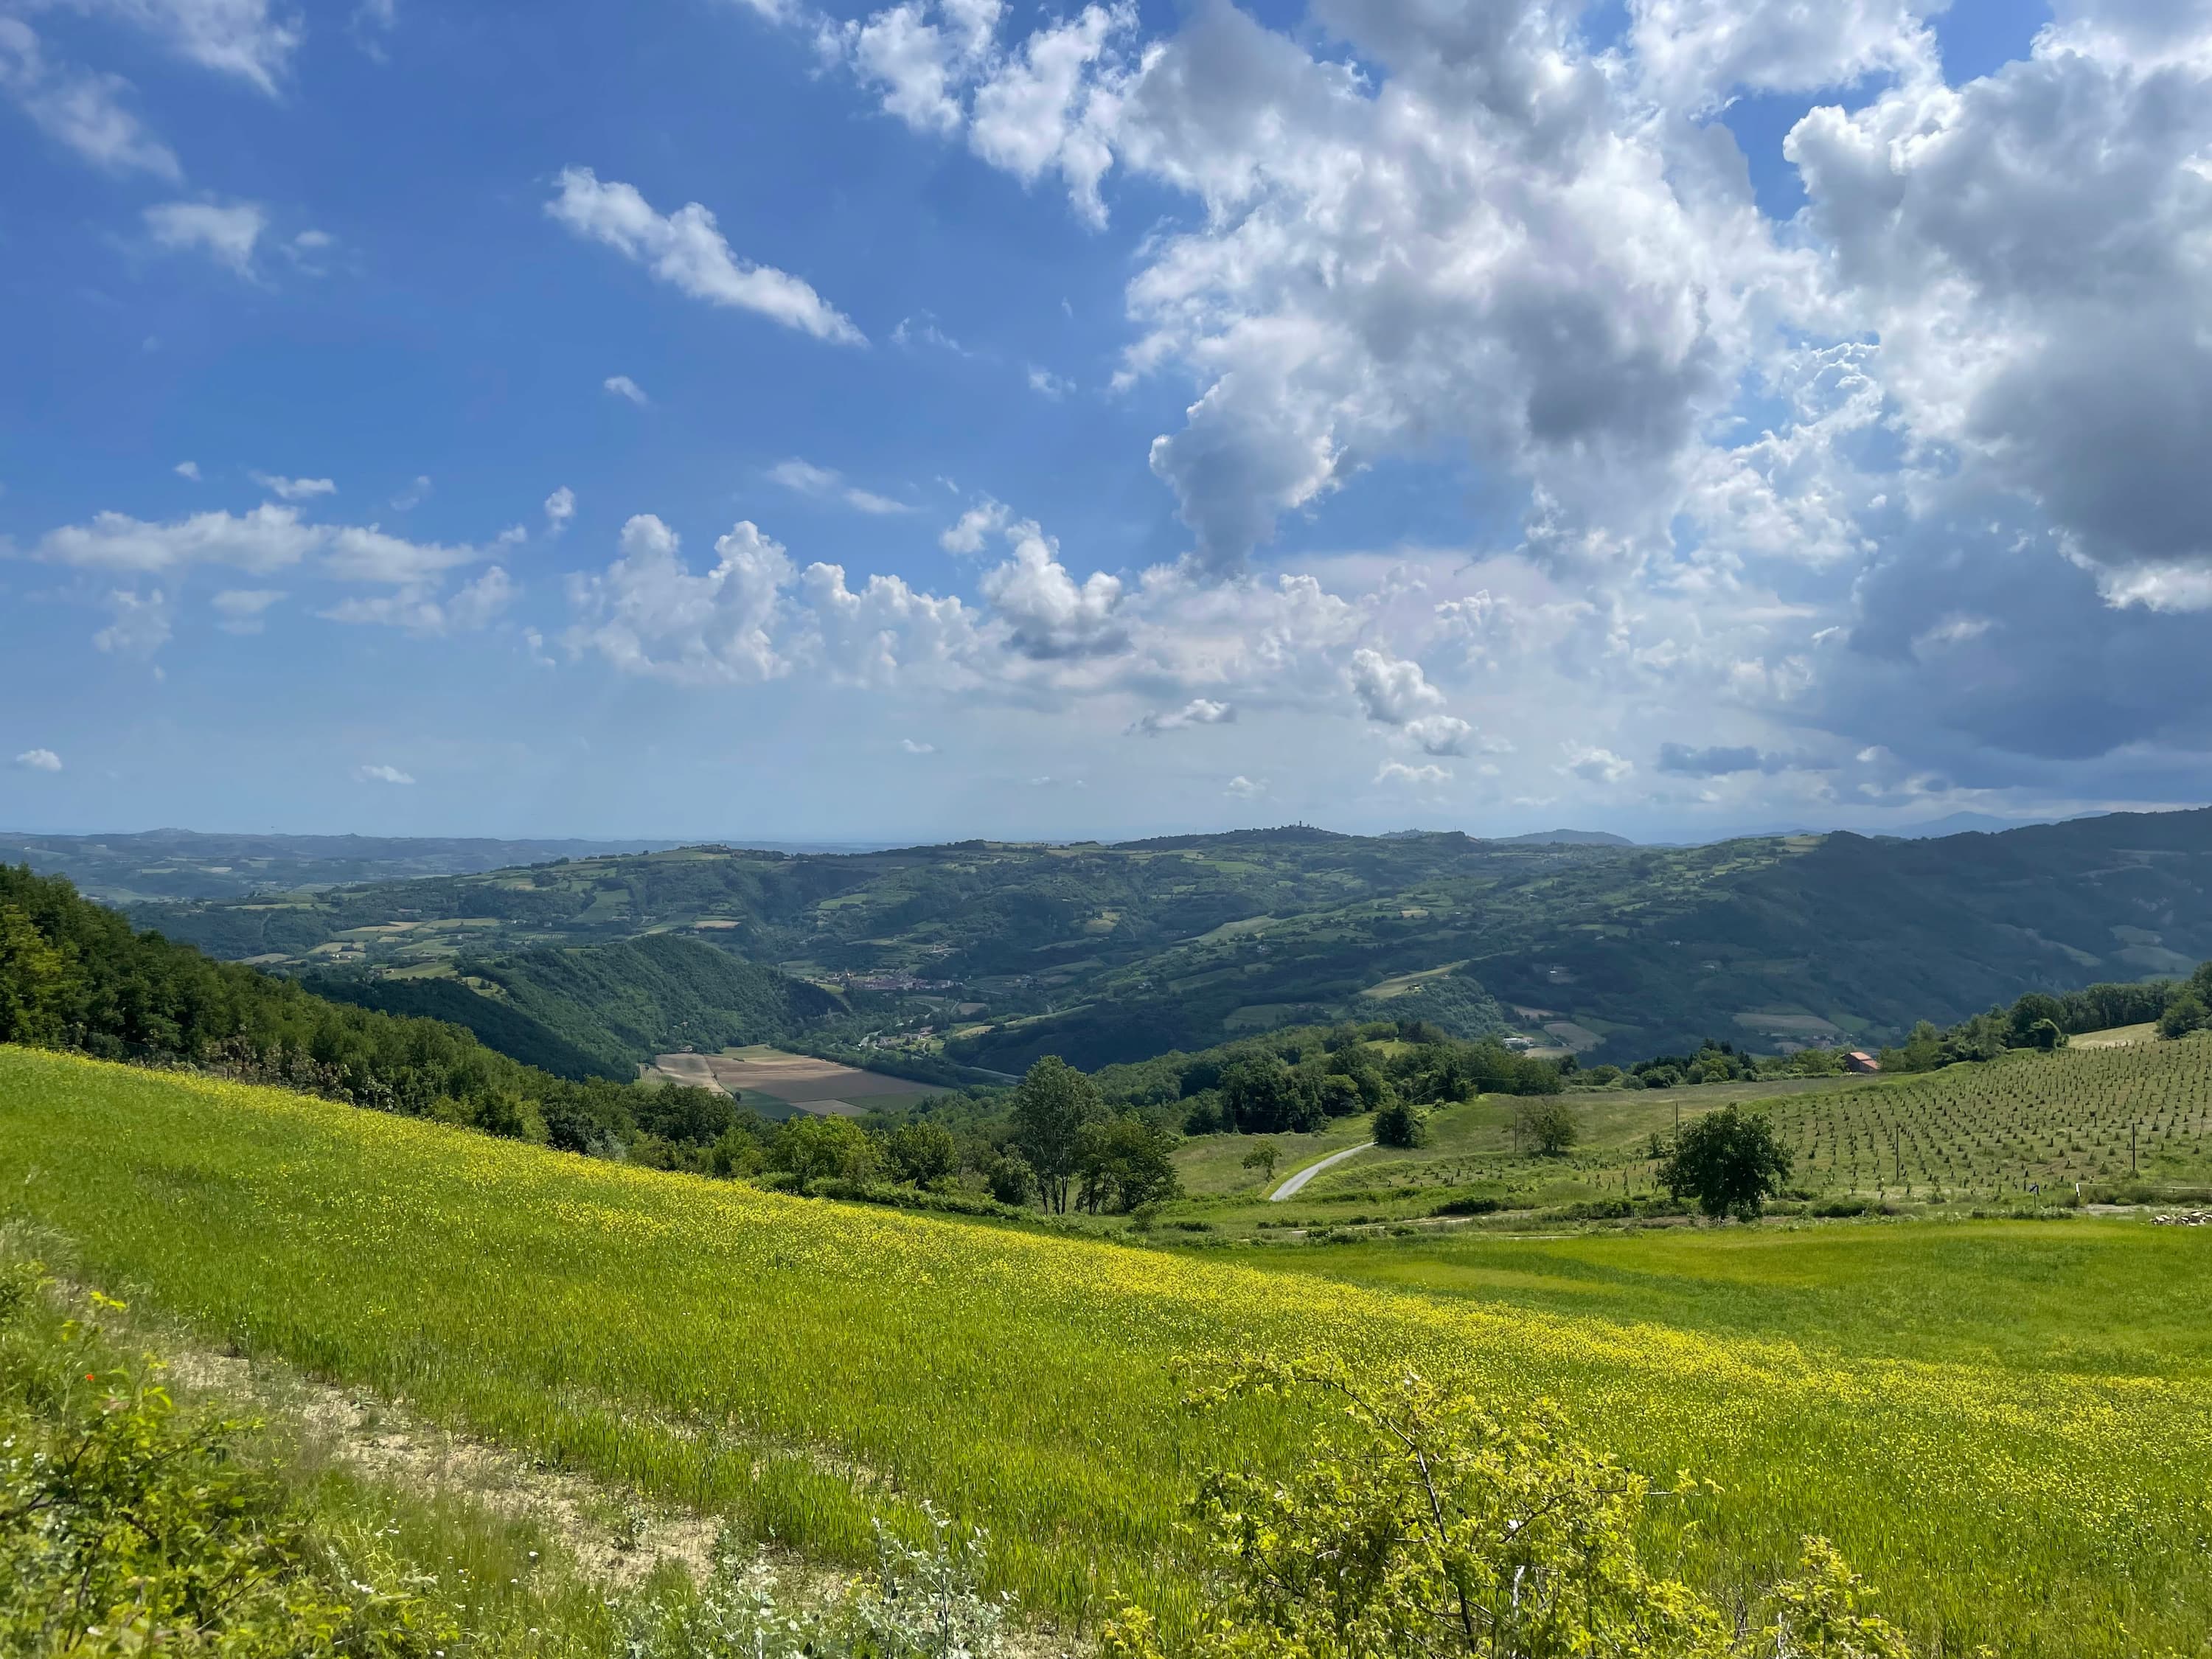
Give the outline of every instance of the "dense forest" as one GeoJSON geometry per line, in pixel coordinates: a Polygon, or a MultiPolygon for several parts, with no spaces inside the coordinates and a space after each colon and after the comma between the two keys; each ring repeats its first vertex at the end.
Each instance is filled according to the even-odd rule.
{"type": "Polygon", "coordinates": [[[155,932],[134,932],[124,916],[82,897],[67,880],[0,865],[0,1042],[76,1049],[103,1059],[194,1066],[241,1079],[294,1087],[372,1109],[431,1118],[580,1152],[599,1152],[666,1167],[705,1167],[714,1146],[741,1125],[733,1103],[719,1092],[677,1087],[639,1088],[599,1077],[564,1078],[495,1051],[459,1024],[370,1010],[318,997],[300,982],[240,964],[217,963],[155,932]]]}

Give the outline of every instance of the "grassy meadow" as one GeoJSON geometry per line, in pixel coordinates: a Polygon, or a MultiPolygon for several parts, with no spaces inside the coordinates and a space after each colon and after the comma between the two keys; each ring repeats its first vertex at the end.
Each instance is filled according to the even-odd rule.
{"type": "Polygon", "coordinates": [[[1929,1651],[2100,1656],[2201,1647],[2211,1635],[2212,1368],[2185,1312],[2212,1291],[2212,1235],[2135,1223],[1914,1224],[1572,1241],[1457,1241],[1407,1249],[1175,1253],[812,1201],[582,1159],[276,1091],[0,1048],[0,1212],[43,1235],[58,1266],[167,1316],[206,1344],[273,1355],[563,1465],[704,1510],[826,1559],[865,1555],[872,1516],[910,1525],[923,1498],[991,1528],[991,1576],[1039,1613],[1080,1620],[1125,1589],[1187,1619],[1195,1601],[1173,1520],[1198,1471],[1216,1462],[1280,1466],[1306,1443],[1297,1421],[1260,1413],[1202,1421],[1179,1412],[1172,1362],[1188,1352],[1333,1352],[1370,1367],[1407,1365],[1510,1405],[1560,1401],[1584,1436],[1663,1478],[1686,1466],[1720,1490],[1652,1522],[1657,1560],[1724,1590],[1778,1575],[1809,1530],[1833,1537],[1929,1651]]]}

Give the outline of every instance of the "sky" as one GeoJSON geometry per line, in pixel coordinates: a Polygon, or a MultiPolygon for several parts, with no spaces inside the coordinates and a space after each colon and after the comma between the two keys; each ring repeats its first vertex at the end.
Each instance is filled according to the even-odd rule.
{"type": "Polygon", "coordinates": [[[1330,0],[1257,5],[915,0],[871,10],[795,1],[0,0],[0,826],[861,841],[1125,836],[1303,821],[1347,830],[1589,827],[1672,840],[1771,827],[1894,828],[1961,811],[2022,818],[2212,799],[2212,0],[1330,0]]]}

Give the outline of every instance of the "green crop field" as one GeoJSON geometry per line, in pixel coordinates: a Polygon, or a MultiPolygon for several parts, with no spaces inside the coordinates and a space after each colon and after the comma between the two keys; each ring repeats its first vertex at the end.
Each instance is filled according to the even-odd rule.
{"type": "Polygon", "coordinates": [[[836,1559],[864,1553],[871,1516],[909,1518],[925,1497],[992,1528],[991,1575],[1037,1612],[1081,1614],[1127,1589],[1187,1619],[1194,1605],[1174,1516],[1197,1471],[1213,1461],[1279,1464],[1304,1444],[1297,1422],[1249,1413],[1224,1422],[1181,1413],[1170,1362],[1189,1352],[1334,1352],[1368,1367],[1406,1365],[1508,1404],[1559,1400],[1585,1436],[1666,1479],[1687,1466],[1720,1490],[1652,1523],[1656,1559],[1725,1589],[1778,1573],[1808,1530],[1832,1535],[1929,1651],[2102,1656],[2200,1647],[2211,1636],[2212,1375],[2182,1313],[2212,1291],[2212,1236],[2135,1222],[1807,1228],[1802,1232],[1626,1240],[1616,1256],[1498,1255],[1461,1267],[1514,1293],[1455,1296],[1255,1268],[1267,1252],[1187,1255],[817,1202],[592,1161],[275,1091],[0,1048],[0,1212],[39,1231],[58,1265],[173,1318],[207,1343],[280,1355],[314,1372],[404,1399],[417,1411],[836,1559]],[[1992,1309],[2016,1309],[2020,1330],[1998,1341],[1992,1309]],[[1864,1285],[1888,1287],[1861,1314],[1846,1313],[1864,1285]]]}

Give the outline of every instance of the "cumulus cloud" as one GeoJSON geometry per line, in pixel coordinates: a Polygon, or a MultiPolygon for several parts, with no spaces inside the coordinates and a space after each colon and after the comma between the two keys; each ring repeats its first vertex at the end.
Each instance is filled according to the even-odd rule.
{"type": "Polygon", "coordinates": [[[1634,773],[1634,763],[1608,750],[1570,740],[1561,744],[1565,759],[1559,770],[1588,781],[1615,786],[1624,781],[1634,773]]]}
{"type": "Polygon", "coordinates": [[[1011,512],[1003,503],[987,498],[963,512],[957,520],[939,535],[939,544],[946,552],[970,556],[982,552],[991,537],[1005,530],[1011,521],[1011,512]]]}
{"type": "Polygon", "coordinates": [[[1168,732],[1198,726],[1233,723],[1237,714],[1232,704],[1204,698],[1194,698],[1173,712],[1146,714],[1127,729],[1129,735],[1155,736],[1168,732]]]}
{"type": "Polygon", "coordinates": [[[19,769],[58,774],[64,769],[63,763],[56,750],[46,748],[35,748],[16,754],[13,763],[19,769]]]}
{"type": "Polygon", "coordinates": [[[93,166],[112,174],[145,173],[174,183],[182,180],[182,169],[173,151],[149,132],[130,106],[131,87],[123,78],[53,62],[46,56],[39,35],[19,17],[0,15],[0,94],[13,101],[37,127],[93,166]]]}
{"type": "Polygon", "coordinates": [[[432,479],[427,475],[417,475],[411,482],[392,497],[391,506],[397,511],[409,511],[419,505],[431,495],[433,488],[432,479]]]}
{"type": "Polygon", "coordinates": [[[1404,723],[1404,735],[1425,754],[1439,757],[1465,756],[1474,732],[1470,723],[1456,717],[1439,714],[1418,717],[1404,723]]]}
{"type": "Polygon", "coordinates": [[[935,744],[925,742],[919,742],[910,738],[902,738],[900,741],[900,747],[906,753],[915,756],[934,755],[938,751],[935,744]]]}
{"type": "Polygon", "coordinates": [[[787,673],[790,665],[774,637],[793,568],[781,545],[763,536],[751,521],[741,521],[716,542],[717,563],[702,574],[694,574],[681,556],[679,536],[655,516],[642,514],[629,520],[621,532],[619,556],[603,574],[572,578],[570,598],[580,618],[564,637],[572,655],[595,654],[621,670],[679,681],[726,684],[763,681],[787,673]]]}
{"type": "Polygon", "coordinates": [[[1024,655],[1038,659],[1070,658],[1115,653],[1125,648],[1128,636],[1117,615],[1124,591],[1119,578],[1097,571],[1079,584],[1058,558],[1058,544],[1031,523],[1009,527],[1013,556],[984,575],[978,586],[997,615],[1010,626],[1012,645],[1024,655]]]}
{"type": "Polygon", "coordinates": [[[545,207],[549,215],[579,236],[601,242],[647,268],[655,277],[691,297],[713,304],[746,310],[826,341],[846,344],[864,343],[863,337],[848,318],[825,301],[805,281],[784,271],[738,258],[721,235],[712,212],[694,202],[665,216],[656,212],[635,186],[617,181],[601,182],[590,168],[571,167],[559,176],[559,193],[545,207]]]}
{"type": "Polygon", "coordinates": [[[882,109],[919,131],[945,138],[963,133],[974,154],[1031,184],[1049,173],[1060,176],[1077,211],[1094,224],[1105,220],[1098,185],[1112,162],[1111,138],[1138,14],[1132,4],[1089,5],[1075,16],[1050,21],[1018,41],[1002,45],[997,37],[1006,10],[1001,0],[905,0],[862,20],[820,25],[817,43],[826,58],[843,63],[880,97],[882,109]]]}
{"type": "Polygon", "coordinates": [[[544,504],[544,511],[550,537],[558,538],[567,528],[575,514],[575,497],[572,489],[565,485],[558,488],[547,497],[544,504]]]}
{"type": "Polygon", "coordinates": [[[625,374],[616,374],[606,378],[603,383],[603,389],[640,407],[650,406],[650,398],[635,380],[625,374]]]}
{"type": "Polygon", "coordinates": [[[200,252],[242,277],[252,278],[255,251],[270,222],[266,210],[253,203],[171,202],[146,208],[142,217],[155,244],[169,252],[200,252]]]}
{"type": "Polygon", "coordinates": [[[1269,786],[1265,779],[1255,780],[1242,775],[1231,777],[1224,787],[1224,793],[1242,799],[1255,799],[1266,793],[1269,786]]]}
{"type": "Polygon", "coordinates": [[[1400,727],[1443,708],[1445,694],[1429,683],[1419,662],[1397,659],[1371,647],[1362,647],[1352,654],[1347,674],[1348,684],[1369,720],[1382,725],[1400,727]]]}
{"type": "Polygon", "coordinates": [[[332,480],[326,478],[291,478],[254,471],[248,475],[264,489],[286,501],[298,501],[335,493],[337,487],[332,480]]]}
{"type": "Polygon", "coordinates": [[[413,776],[397,768],[386,764],[364,764],[355,768],[354,777],[358,781],[380,783],[396,786],[413,786],[416,781],[413,776]]]}
{"type": "Polygon", "coordinates": [[[187,460],[179,463],[173,470],[176,475],[195,483],[201,482],[201,471],[196,462],[187,460]]]}

